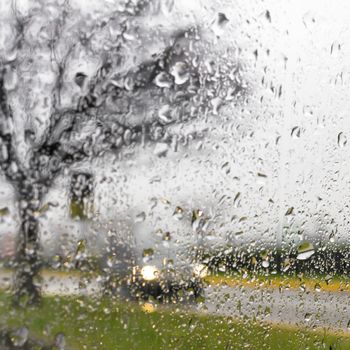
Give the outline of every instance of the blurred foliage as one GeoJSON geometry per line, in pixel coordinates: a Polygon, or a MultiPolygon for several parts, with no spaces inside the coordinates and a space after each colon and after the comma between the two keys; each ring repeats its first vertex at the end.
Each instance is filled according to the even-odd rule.
{"type": "Polygon", "coordinates": [[[214,251],[202,250],[199,254],[200,260],[209,267],[212,272],[243,272],[245,271],[264,274],[277,274],[296,275],[301,273],[310,276],[328,275],[333,276],[341,275],[346,276],[350,276],[350,245],[346,244],[335,244],[324,246],[320,244],[316,247],[313,255],[305,260],[298,259],[298,254],[311,245],[307,243],[299,245],[295,245],[284,248],[239,248],[227,247],[218,251],[214,251]]]}
{"type": "Polygon", "coordinates": [[[147,257],[155,255],[154,254],[154,249],[152,248],[147,248],[143,250],[142,255],[143,257],[147,257]]]}
{"type": "Polygon", "coordinates": [[[4,208],[0,208],[0,217],[1,217],[5,216],[9,214],[9,210],[8,207],[2,207],[4,208]]]}
{"type": "Polygon", "coordinates": [[[78,219],[82,220],[87,219],[87,213],[86,213],[83,201],[77,200],[71,200],[70,205],[70,217],[73,219],[78,219]]]}

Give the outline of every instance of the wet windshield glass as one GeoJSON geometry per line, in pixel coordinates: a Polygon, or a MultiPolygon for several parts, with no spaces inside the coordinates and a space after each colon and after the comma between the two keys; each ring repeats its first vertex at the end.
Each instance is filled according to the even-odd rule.
{"type": "Polygon", "coordinates": [[[0,349],[350,349],[350,337],[348,207],[350,170],[347,161],[350,134],[347,61],[349,50],[348,2],[307,1],[149,0],[0,0],[0,349]]]}

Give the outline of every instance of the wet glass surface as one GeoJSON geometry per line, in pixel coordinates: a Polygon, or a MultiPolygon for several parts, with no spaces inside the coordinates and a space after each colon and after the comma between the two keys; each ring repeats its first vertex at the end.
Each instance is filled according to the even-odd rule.
{"type": "Polygon", "coordinates": [[[349,2],[306,1],[114,0],[93,1],[73,0],[0,0],[0,349],[350,349],[348,206],[349,191],[348,138],[350,133],[348,88],[349,82],[348,61],[350,32],[347,17],[349,2]]]}

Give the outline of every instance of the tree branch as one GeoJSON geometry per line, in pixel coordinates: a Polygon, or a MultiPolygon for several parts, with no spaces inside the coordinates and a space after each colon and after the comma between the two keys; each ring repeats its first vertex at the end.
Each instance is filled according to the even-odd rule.
{"type": "Polygon", "coordinates": [[[9,105],[8,106],[7,93],[4,85],[5,75],[5,68],[0,66],[0,167],[3,172],[8,180],[18,188],[20,184],[25,180],[25,175],[17,156],[14,143],[12,125],[13,121],[13,117],[11,109],[9,105]]]}
{"type": "MultiPolygon", "coordinates": [[[[41,145],[34,150],[30,168],[38,169],[38,173],[49,180],[56,176],[63,168],[78,162],[96,157],[110,151],[119,151],[122,147],[137,143],[152,142],[159,142],[171,145],[176,149],[178,143],[187,144],[189,140],[203,137],[202,132],[192,132],[185,135],[172,133],[172,127],[177,124],[185,125],[195,119],[200,115],[205,115],[210,107],[210,98],[205,90],[204,97],[198,98],[199,92],[215,85],[219,85],[217,77],[208,83],[200,79],[198,69],[189,64],[193,57],[187,58],[187,63],[189,67],[189,78],[187,84],[176,84],[169,73],[172,65],[181,60],[186,60],[184,52],[189,44],[186,40],[186,31],[175,34],[173,43],[160,54],[148,61],[142,63],[134,69],[119,75],[116,79],[123,81],[120,86],[113,85],[113,67],[107,55],[102,66],[91,80],[91,86],[88,95],[84,97],[84,105],[78,105],[76,109],[61,111],[57,110],[51,115],[49,128],[41,145]],[[117,93],[116,104],[133,103],[132,99],[138,96],[141,104],[151,97],[152,91],[166,96],[175,107],[170,111],[170,115],[163,117],[155,116],[150,120],[142,120],[134,126],[123,123],[111,113],[104,114],[105,108],[103,104],[109,96],[117,93]],[[155,79],[162,71],[167,73],[171,81],[167,89],[156,84],[155,79]],[[132,82],[131,86],[125,86],[125,82],[129,77],[132,82]],[[96,99],[103,99],[97,107],[96,99]]],[[[196,29],[190,28],[192,34],[197,35],[196,29]]]]}

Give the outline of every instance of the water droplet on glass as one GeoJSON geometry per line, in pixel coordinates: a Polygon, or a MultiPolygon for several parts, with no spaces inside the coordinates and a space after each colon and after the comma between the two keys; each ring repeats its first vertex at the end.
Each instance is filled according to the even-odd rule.
{"type": "Polygon", "coordinates": [[[337,140],[338,146],[341,147],[345,147],[347,143],[347,139],[343,132],[340,132],[338,135],[337,140]]]}
{"type": "Polygon", "coordinates": [[[58,350],[64,350],[65,348],[66,343],[64,334],[62,333],[58,333],[55,338],[55,345],[57,346],[58,350]]]}
{"type": "Polygon", "coordinates": [[[178,220],[181,220],[183,217],[184,210],[182,208],[178,206],[177,208],[176,206],[174,213],[173,212],[173,217],[178,220]]]}
{"type": "Polygon", "coordinates": [[[285,272],[289,270],[291,266],[291,261],[289,259],[285,259],[283,262],[283,272],[285,272]]]}
{"type": "Polygon", "coordinates": [[[213,113],[214,115],[218,115],[219,110],[222,104],[222,99],[218,97],[216,97],[211,100],[211,104],[213,109],[213,113]]]}
{"type": "Polygon", "coordinates": [[[28,339],[29,332],[28,328],[23,326],[16,330],[11,336],[11,340],[12,344],[16,347],[20,347],[24,346],[28,339]]]}
{"type": "Polygon", "coordinates": [[[1,157],[3,161],[7,161],[8,159],[9,153],[8,155],[8,150],[7,146],[3,144],[2,146],[1,144],[1,157]]]}
{"type": "Polygon", "coordinates": [[[107,260],[106,262],[108,267],[112,268],[114,264],[114,257],[110,256],[106,258],[108,259],[107,260]]]}
{"type": "Polygon", "coordinates": [[[76,252],[78,253],[79,252],[84,252],[86,249],[86,243],[87,243],[85,239],[81,239],[83,240],[79,240],[77,244],[76,252]]]}
{"type": "Polygon", "coordinates": [[[234,198],[233,205],[234,208],[238,208],[240,205],[240,198],[241,194],[239,191],[235,196],[234,198]]]}
{"type": "Polygon", "coordinates": [[[268,260],[263,260],[262,265],[264,268],[268,268],[269,266],[270,265],[268,260]]]}
{"type": "Polygon", "coordinates": [[[290,207],[290,209],[289,207],[285,214],[287,216],[292,214],[294,210],[294,207],[290,207]]]}
{"type": "Polygon", "coordinates": [[[155,77],[154,81],[155,85],[156,85],[161,88],[170,88],[172,85],[172,78],[165,72],[161,72],[155,77]]]}
{"type": "Polygon", "coordinates": [[[125,144],[128,145],[130,145],[132,136],[132,133],[130,129],[126,129],[123,136],[125,144]]]}
{"type": "Polygon", "coordinates": [[[150,257],[154,255],[154,249],[152,248],[147,248],[143,250],[142,254],[143,258],[148,257],[150,257]]]}
{"type": "Polygon", "coordinates": [[[29,242],[26,246],[25,251],[28,256],[34,256],[35,252],[35,245],[30,243],[29,242]]]}
{"type": "Polygon", "coordinates": [[[187,64],[183,62],[176,62],[174,66],[171,69],[170,74],[175,78],[175,82],[177,85],[181,85],[187,82],[188,81],[190,76],[187,64]]]}
{"type": "Polygon", "coordinates": [[[292,128],[291,135],[294,138],[300,138],[301,134],[301,128],[297,126],[296,126],[292,128]]]}
{"type": "Polygon", "coordinates": [[[300,260],[306,260],[310,258],[315,252],[313,244],[308,242],[307,242],[300,244],[298,247],[298,252],[297,259],[300,260]]]}
{"type": "Polygon", "coordinates": [[[124,88],[128,91],[133,91],[135,84],[134,79],[131,77],[129,76],[125,78],[124,83],[124,88]]]}
{"type": "Polygon", "coordinates": [[[212,24],[212,30],[217,37],[219,37],[223,35],[224,31],[226,26],[229,21],[225,14],[223,13],[218,13],[212,24]]]}
{"type": "Polygon", "coordinates": [[[304,317],[305,321],[308,322],[311,320],[312,315],[310,313],[306,313],[304,317]]]}
{"type": "Polygon", "coordinates": [[[271,23],[271,15],[269,10],[266,10],[265,15],[266,19],[271,23]]]}
{"type": "Polygon", "coordinates": [[[173,119],[172,118],[172,113],[171,109],[169,105],[164,105],[159,109],[158,114],[159,119],[163,124],[167,124],[171,123],[173,119]]]}
{"type": "Polygon", "coordinates": [[[142,306],[143,307],[141,307],[144,312],[147,313],[153,313],[155,310],[155,306],[151,303],[149,302],[145,302],[142,306]]]}
{"type": "Polygon", "coordinates": [[[192,222],[192,229],[194,232],[199,231],[206,231],[208,227],[209,223],[209,221],[208,219],[204,217],[204,213],[202,210],[198,209],[199,210],[194,210],[192,213],[191,224],[192,222]]]}
{"type": "Polygon", "coordinates": [[[163,234],[163,238],[162,236],[163,241],[170,241],[171,240],[171,236],[170,232],[166,232],[163,234]]]}
{"type": "Polygon", "coordinates": [[[136,223],[139,223],[145,221],[146,217],[146,216],[145,212],[140,212],[140,213],[136,215],[135,220],[136,223]]]}
{"type": "Polygon", "coordinates": [[[4,53],[4,57],[3,58],[5,62],[12,62],[16,60],[18,53],[17,48],[16,50],[17,45],[13,45],[13,48],[4,53]]]}
{"type": "Polygon", "coordinates": [[[332,280],[332,276],[331,275],[327,275],[325,278],[325,280],[327,284],[328,285],[332,280]]]}
{"type": "Polygon", "coordinates": [[[168,152],[169,148],[168,144],[164,143],[157,143],[154,149],[153,153],[157,156],[159,157],[166,156],[167,152],[168,152]]]}
{"type": "Polygon", "coordinates": [[[82,88],[86,80],[87,76],[87,75],[81,72],[77,72],[75,76],[74,81],[80,88],[82,88]]]}
{"type": "Polygon", "coordinates": [[[303,17],[303,22],[306,28],[309,28],[307,29],[312,30],[316,22],[315,16],[313,12],[312,11],[308,11],[303,17]]]}
{"type": "Polygon", "coordinates": [[[168,15],[172,12],[174,6],[175,0],[163,0],[161,3],[161,7],[163,14],[167,16],[168,15]]]}
{"type": "Polygon", "coordinates": [[[16,71],[12,69],[8,69],[4,77],[4,86],[6,90],[10,91],[15,89],[17,85],[18,80],[17,73],[16,71]]]}

